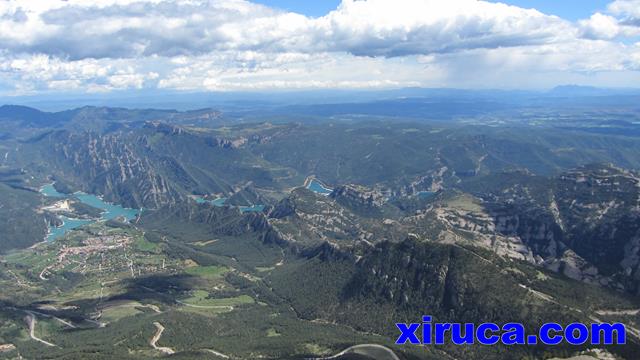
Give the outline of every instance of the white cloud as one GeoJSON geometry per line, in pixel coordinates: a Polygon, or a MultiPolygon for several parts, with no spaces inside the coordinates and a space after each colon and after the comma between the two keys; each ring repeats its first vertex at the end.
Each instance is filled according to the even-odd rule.
{"type": "Polygon", "coordinates": [[[594,39],[613,39],[621,35],[621,27],[617,19],[611,16],[599,13],[595,13],[587,20],[581,20],[579,23],[582,28],[582,35],[587,38],[594,39]]]}
{"type": "Polygon", "coordinates": [[[620,37],[632,37],[640,35],[640,27],[629,24],[628,20],[620,20],[613,16],[603,14],[598,12],[592,15],[589,19],[579,21],[582,36],[591,39],[598,39],[611,40],[620,37]]]}
{"type": "Polygon", "coordinates": [[[416,72],[420,70],[419,66],[409,66],[401,59],[388,59],[365,57],[358,57],[348,54],[319,53],[312,56],[299,53],[273,54],[261,54],[253,52],[237,53],[229,52],[225,54],[205,55],[180,62],[180,66],[169,72],[157,85],[161,88],[192,90],[203,89],[213,91],[275,89],[347,88],[351,89],[362,88],[381,88],[419,86],[422,80],[433,80],[438,76],[433,74],[424,76],[416,72]],[[386,77],[390,73],[394,74],[392,78],[386,77]]]}
{"type": "Polygon", "coordinates": [[[591,18],[574,23],[530,9],[477,0],[344,0],[338,8],[323,17],[312,18],[240,0],[55,0],[43,1],[9,0],[0,2],[0,89],[13,88],[15,93],[51,91],[108,91],[116,89],[164,88],[198,90],[234,90],[280,88],[447,86],[517,87],[518,82],[527,86],[546,86],[562,80],[607,82],[600,74],[606,74],[620,84],[636,79],[634,72],[639,70],[638,46],[626,45],[620,38],[638,36],[640,27],[634,25],[639,16],[638,0],[616,0],[608,8],[606,14],[596,13],[591,18]],[[611,76],[623,72],[629,76],[611,76]]]}
{"type": "Polygon", "coordinates": [[[15,88],[14,94],[28,94],[51,90],[79,91],[77,90],[108,91],[117,89],[142,88],[147,83],[158,78],[158,73],[145,71],[146,64],[137,62],[132,59],[86,59],[75,61],[68,61],[42,54],[13,56],[5,54],[0,56],[0,84],[13,84],[15,88]]]}
{"type": "Polygon", "coordinates": [[[292,51],[312,53],[322,51],[344,51],[367,56],[396,56],[456,51],[461,49],[501,47],[545,43],[569,36],[574,29],[565,21],[533,10],[476,0],[344,0],[339,8],[324,17],[313,19],[299,14],[276,11],[263,6],[239,0],[199,1],[178,0],[156,1],[103,1],[99,2],[54,0],[47,6],[22,6],[24,1],[13,1],[0,10],[5,15],[0,22],[0,46],[14,52],[41,53],[73,59],[85,58],[193,55],[225,50],[292,51]],[[26,13],[26,17],[15,17],[16,12],[26,13]]]}
{"type": "Polygon", "coordinates": [[[574,30],[568,23],[556,17],[545,15],[535,10],[528,10],[503,4],[472,0],[441,1],[437,0],[402,0],[398,1],[378,0],[359,1],[353,0],[344,0],[337,10],[318,20],[316,26],[323,30],[323,34],[331,34],[325,41],[329,42],[328,48],[345,50],[358,55],[372,56],[377,55],[390,56],[437,53],[479,48],[494,48],[538,44],[552,42],[571,35],[574,30]]]}
{"type": "Polygon", "coordinates": [[[616,0],[609,4],[607,8],[609,12],[615,15],[623,18],[623,22],[629,25],[640,26],[640,0],[616,0]]]}

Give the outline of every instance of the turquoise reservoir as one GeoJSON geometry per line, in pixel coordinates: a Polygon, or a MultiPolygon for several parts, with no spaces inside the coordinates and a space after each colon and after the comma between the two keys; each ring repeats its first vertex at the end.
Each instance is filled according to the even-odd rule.
{"type": "Polygon", "coordinates": [[[69,198],[74,197],[84,204],[103,210],[101,218],[97,220],[83,219],[76,219],[63,216],[59,217],[63,221],[63,225],[56,227],[50,226],[46,241],[52,241],[62,236],[68,232],[79,227],[97,222],[98,221],[111,220],[119,217],[123,217],[129,221],[133,219],[139,214],[139,210],[121,207],[122,206],[105,202],[97,196],[80,192],[71,195],[67,195],[60,193],[54,188],[53,183],[42,187],[40,191],[44,196],[55,198],[69,198]]]}

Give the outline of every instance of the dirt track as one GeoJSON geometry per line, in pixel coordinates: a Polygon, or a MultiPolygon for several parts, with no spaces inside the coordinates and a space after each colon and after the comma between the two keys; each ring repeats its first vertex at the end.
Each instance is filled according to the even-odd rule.
{"type": "Polygon", "coordinates": [[[150,339],[150,344],[153,348],[162,352],[166,354],[174,354],[175,352],[172,348],[166,347],[161,347],[157,346],[157,343],[161,337],[165,329],[163,325],[158,322],[154,322],[154,324],[157,330],[155,334],[151,340],[150,339]]]}
{"type": "Polygon", "coordinates": [[[43,344],[51,347],[55,347],[56,345],[52,343],[46,341],[35,336],[35,328],[37,323],[36,316],[35,314],[31,312],[27,312],[27,316],[26,319],[29,329],[29,334],[30,338],[43,344]]]}

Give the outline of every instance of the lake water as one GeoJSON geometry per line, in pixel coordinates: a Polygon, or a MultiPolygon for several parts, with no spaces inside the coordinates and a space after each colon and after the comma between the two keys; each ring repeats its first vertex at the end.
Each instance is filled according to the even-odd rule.
{"type": "MultiPolygon", "coordinates": [[[[196,202],[201,204],[204,203],[209,203],[215,206],[220,207],[224,206],[228,198],[220,198],[213,200],[207,200],[202,197],[198,197],[194,199],[196,202]]],[[[254,205],[250,206],[236,206],[242,213],[253,212],[261,212],[265,209],[265,205],[254,205]]]]}
{"type": "Polygon", "coordinates": [[[195,198],[195,199],[198,204],[201,204],[208,203],[218,207],[222,207],[227,201],[227,198],[218,198],[214,200],[208,200],[202,197],[200,197],[195,198]]]}
{"type": "Polygon", "coordinates": [[[125,208],[119,205],[108,203],[104,201],[99,197],[94,195],[78,192],[71,195],[60,194],[54,187],[52,183],[41,188],[41,193],[47,197],[60,198],[74,197],[83,203],[103,211],[101,218],[99,220],[79,219],[75,219],[64,216],[60,217],[64,224],[59,227],[54,227],[50,226],[48,235],[46,240],[51,241],[62,236],[68,232],[79,227],[99,221],[112,220],[119,217],[123,217],[128,221],[132,220],[138,215],[139,211],[135,209],[125,208]]]}
{"type": "Polygon", "coordinates": [[[119,217],[123,217],[129,220],[135,219],[139,212],[139,211],[135,209],[125,208],[119,205],[109,203],[105,202],[100,198],[94,195],[79,192],[73,195],[77,198],[83,203],[90,206],[104,210],[101,220],[111,220],[115,219],[119,217]]]}
{"type": "Polygon", "coordinates": [[[67,197],[68,196],[57,191],[53,185],[54,184],[50,184],[43,186],[40,190],[40,192],[44,195],[48,197],[52,197],[61,198],[67,197]]]}
{"type": "Polygon", "coordinates": [[[220,198],[210,201],[214,206],[216,206],[220,207],[224,206],[227,200],[227,198],[220,198]]]}
{"type": "Polygon", "coordinates": [[[196,196],[195,201],[200,204],[205,203],[209,203],[215,206],[220,207],[224,206],[227,200],[227,198],[220,198],[213,200],[207,200],[202,197],[197,197],[196,196]]]}
{"type": "Polygon", "coordinates": [[[307,186],[307,189],[323,195],[328,196],[334,190],[325,187],[318,181],[316,179],[312,179],[307,186]]]}
{"type": "Polygon", "coordinates": [[[57,227],[50,226],[49,231],[46,240],[48,241],[52,241],[62,236],[68,232],[72,230],[91,223],[95,221],[91,220],[83,219],[77,219],[69,218],[65,216],[61,216],[60,218],[63,222],[63,226],[57,227]]]}

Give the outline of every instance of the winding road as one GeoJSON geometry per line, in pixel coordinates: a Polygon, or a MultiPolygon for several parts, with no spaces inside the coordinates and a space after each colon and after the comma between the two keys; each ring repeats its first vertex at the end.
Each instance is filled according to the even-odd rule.
{"type": "Polygon", "coordinates": [[[154,322],[154,324],[157,330],[155,334],[151,340],[150,341],[150,345],[155,349],[169,355],[174,354],[175,352],[172,348],[166,347],[161,347],[157,346],[157,343],[161,337],[165,329],[163,325],[158,322],[154,322]]]}
{"type": "Polygon", "coordinates": [[[310,360],[328,360],[337,359],[347,354],[357,354],[372,357],[376,359],[383,360],[400,360],[400,358],[390,349],[384,346],[376,344],[361,344],[350,347],[339,353],[330,357],[316,358],[310,360]]]}
{"type": "Polygon", "coordinates": [[[56,345],[52,343],[46,341],[40,338],[35,335],[35,328],[37,323],[36,316],[33,312],[31,312],[27,311],[27,315],[26,319],[29,329],[29,334],[30,338],[43,344],[50,347],[55,347],[56,345]]]}

